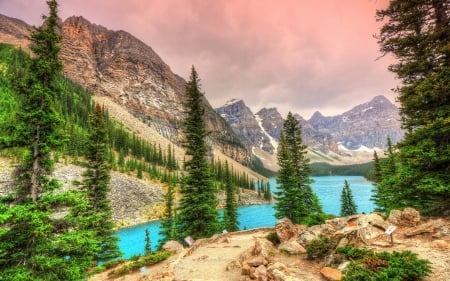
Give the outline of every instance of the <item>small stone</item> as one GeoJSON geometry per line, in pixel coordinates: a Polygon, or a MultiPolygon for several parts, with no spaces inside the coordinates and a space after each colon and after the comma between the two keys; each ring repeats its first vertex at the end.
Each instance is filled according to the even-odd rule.
{"type": "Polygon", "coordinates": [[[342,279],[342,272],[339,270],[334,268],[328,267],[323,267],[320,272],[325,279],[331,281],[338,281],[342,279]]]}
{"type": "Polygon", "coordinates": [[[443,240],[435,240],[430,243],[434,246],[433,247],[440,249],[448,249],[450,248],[449,243],[443,240]]]}

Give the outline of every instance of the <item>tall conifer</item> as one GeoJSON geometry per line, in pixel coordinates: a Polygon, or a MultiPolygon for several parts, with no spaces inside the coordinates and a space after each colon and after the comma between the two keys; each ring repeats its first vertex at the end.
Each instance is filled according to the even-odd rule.
{"type": "Polygon", "coordinates": [[[278,161],[280,168],[277,182],[279,185],[279,191],[275,192],[277,201],[274,207],[276,211],[275,217],[280,218],[287,217],[294,223],[311,225],[322,222],[324,216],[318,198],[313,192],[311,186],[312,181],[310,177],[310,173],[309,160],[306,156],[307,150],[307,146],[302,143],[301,130],[298,122],[290,112],[289,113],[280,134],[280,141],[278,151],[278,161]]]}
{"type": "Polygon", "coordinates": [[[112,221],[112,211],[110,202],[108,198],[110,178],[110,166],[108,162],[108,143],[106,122],[104,118],[104,112],[98,103],[89,119],[89,134],[86,153],[87,165],[87,170],[83,173],[84,178],[82,188],[86,195],[87,203],[87,207],[84,212],[79,213],[86,219],[85,227],[94,231],[99,244],[100,250],[97,256],[98,260],[110,260],[121,256],[118,245],[118,239],[114,234],[114,224],[112,221]]]}
{"type": "Polygon", "coordinates": [[[400,110],[403,127],[406,131],[404,140],[397,144],[399,164],[394,176],[389,176],[394,184],[390,185],[390,192],[393,197],[388,207],[400,208],[408,206],[416,207],[425,213],[439,213],[450,209],[450,110],[450,13],[450,4],[448,0],[423,0],[413,1],[391,0],[387,8],[377,11],[378,20],[385,22],[378,37],[381,50],[384,54],[393,54],[397,61],[388,68],[396,74],[402,83],[396,90],[401,106],[400,110]]]}
{"type": "Polygon", "coordinates": [[[200,82],[197,72],[193,66],[190,78],[186,85],[186,100],[185,107],[187,116],[184,125],[185,140],[184,145],[186,151],[187,159],[185,163],[185,167],[187,174],[184,178],[181,190],[182,197],[178,209],[178,230],[180,235],[185,236],[189,235],[195,238],[209,237],[218,230],[218,213],[216,207],[218,202],[209,165],[207,161],[208,148],[205,140],[208,134],[205,128],[203,101],[202,103],[203,95],[200,90],[200,82]]]}
{"type": "Polygon", "coordinates": [[[354,201],[351,189],[349,184],[347,180],[344,181],[344,186],[341,193],[341,208],[340,215],[343,216],[349,216],[357,213],[357,207],[354,201]]]}
{"type": "Polygon", "coordinates": [[[228,162],[225,162],[225,169],[224,174],[225,178],[224,180],[225,184],[226,202],[224,213],[224,227],[227,231],[231,231],[231,232],[239,230],[238,223],[238,218],[236,198],[235,192],[236,188],[234,184],[232,183],[231,174],[229,169],[228,162]]]}
{"type": "Polygon", "coordinates": [[[58,76],[61,75],[62,64],[58,57],[60,38],[58,30],[57,1],[47,1],[49,13],[43,26],[36,29],[32,34],[30,48],[33,54],[30,63],[14,83],[15,90],[21,97],[20,112],[17,113],[17,132],[22,139],[22,143],[28,147],[28,152],[23,164],[16,172],[18,181],[16,197],[6,206],[1,199],[0,209],[0,280],[44,280],[48,281],[65,280],[82,280],[86,278],[87,268],[92,265],[92,257],[96,247],[90,231],[79,230],[72,222],[74,218],[69,215],[59,219],[52,216],[58,208],[71,206],[77,197],[66,194],[53,194],[52,191],[60,186],[56,180],[48,178],[52,168],[51,151],[60,145],[61,141],[62,120],[57,112],[55,102],[57,93],[61,90],[58,84],[58,76]]]}

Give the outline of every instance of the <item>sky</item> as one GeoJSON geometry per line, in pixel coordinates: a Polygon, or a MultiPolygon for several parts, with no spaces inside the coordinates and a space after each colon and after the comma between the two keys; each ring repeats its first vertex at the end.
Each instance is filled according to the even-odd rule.
{"type": "MultiPolygon", "coordinates": [[[[82,16],[93,23],[115,30],[125,30],[149,45],[169,65],[173,72],[188,80],[191,66],[195,66],[201,80],[202,89],[213,107],[219,107],[232,98],[243,99],[254,113],[265,107],[276,107],[284,117],[289,112],[298,113],[307,119],[318,109],[325,116],[337,115],[361,103],[371,100],[374,96],[382,94],[394,102],[395,94],[392,90],[400,83],[387,68],[394,60],[389,56],[382,57],[375,37],[382,24],[375,19],[375,10],[387,7],[389,0],[125,0],[59,0],[59,15],[63,20],[73,15],[82,16]]],[[[45,0],[0,0],[0,13],[23,20],[32,25],[42,24],[41,16],[48,11],[45,0]]]]}

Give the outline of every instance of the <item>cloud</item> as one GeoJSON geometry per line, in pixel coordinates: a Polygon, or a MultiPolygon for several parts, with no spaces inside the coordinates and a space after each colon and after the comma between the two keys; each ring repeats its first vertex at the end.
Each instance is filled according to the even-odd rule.
{"type": "MultiPolygon", "coordinates": [[[[368,101],[375,95],[384,94],[394,100],[390,89],[395,86],[394,76],[386,70],[392,59],[375,60],[379,56],[377,42],[372,36],[378,32],[380,24],[375,21],[375,10],[387,6],[387,0],[329,0],[325,1],[305,0],[301,1],[293,0],[217,0],[213,1],[195,0],[127,0],[80,0],[76,1],[60,0],[60,13],[63,18],[73,15],[81,15],[93,22],[109,28],[126,30],[151,46],[176,73],[188,79],[191,64],[196,65],[207,97],[213,106],[219,106],[232,98],[242,98],[255,112],[262,107],[277,106],[284,116],[289,111],[296,112],[307,118],[316,110],[328,115],[340,113],[359,103],[368,101]]],[[[29,5],[25,0],[10,0],[4,3],[0,0],[0,10],[27,21],[36,21],[36,10],[45,13],[45,3],[29,5]]]]}

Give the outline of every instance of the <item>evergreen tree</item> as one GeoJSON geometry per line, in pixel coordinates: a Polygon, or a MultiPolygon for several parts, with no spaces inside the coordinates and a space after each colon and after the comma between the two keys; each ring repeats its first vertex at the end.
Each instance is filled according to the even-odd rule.
{"type": "Polygon", "coordinates": [[[17,113],[17,133],[20,137],[23,145],[28,146],[28,152],[23,164],[16,170],[17,182],[17,192],[15,197],[0,200],[0,280],[82,280],[86,278],[86,270],[92,263],[93,251],[97,248],[91,232],[78,229],[72,222],[74,218],[69,215],[59,219],[51,216],[57,209],[73,205],[80,198],[72,194],[53,194],[52,191],[60,186],[57,181],[48,177],[52,168],[51,151],[61,144],[62,122],[55,105],[56,96],[60,89],[56,79],[61,73],[62,65],[58,57],[60,38],[58,30],[57,1],[48,0],[49,14],[45,19],[45,24],[32,32],[30,48],[33,54],[30,63],[15,81],[14,89],[21,97],[20,112],[17,113]]]}
{"type": "Polygon", "coordinates": [[[203,95],[200,91],[199,79],[196,71],[193,66],[190,79],[186,86],[186,96],[187,100],[185,106],[187,115],[184,126],[185,140],[184,144],[188,158],[185,164],[186,173],[181,190],[182,197],[179,204],[178,221],[178,230],[180,235],[185,236],[189,235],[195,238],[209,237],[218,230],[218,213],[216,209],[218,202],[215,193],[216,191],[212,181],[212,177],[207,160],[208,149],[205,140],[208,134],[205,128],[205,123],[203,119],[204,111],[202,99],[203,95]]]}
{"type": "Polygon", "coordinates": [[[343,216],[348,216],[353,215],[357,213],[357,207],[354,201],[351,189],[349,184],[347,180],[344,181],[344,186],[342,190],[341,197],[341,208],[340,215],[343,216]]]}
{"type": "Polygon", "coordinates": [[[110,167],[108,163],[108,148],[107,129],[103,111],[98,103],[89,119],[89,137],[86,154],[87,164],[87,170],[83,173],[84,178],[82,188],[87,200],[87,207],[84,211],[80,211],[80,215],[86,218],[85,227],[88,229],[94,230],[101,249],[97,256],[98,260],[110,260],[121,256],[118,245],[118,239],[114,234],[114,224],[112,221],[112,211],[110,202],[108,198],[110,175],[110,167]]]}
{"type": "Polygon", "coordinates": [[[311,186],[309,159],[306,158],[307,148],[302,142],[301,129],[298,122],[291,113],[289,113],[280,134],[280,141],[278,151],[278,163],[280,168],[277,180],[279,187],[279,191],[275,193],[277,201],[274,207],[276,211],[275,216],[278,218],[288,217],[293,223],[300,224],[311,224],[323,222],[323,213],[320,205],[318,199],[313,192],[311,186]]]}
{"type": "Polygon", "coordinates": [[[145,254],[149,254],[152,253],[151,246],[151,242],[150,233],[147,227],[145,230],[145,243],[144,250],[145,254]]]}
{"type": "Polygon", "coordinates": [[[235,192],[236,188],[232,182],[231,176],[227,161],[225,163],[225,170],[224,172],[225,180],[226,203],[224,213],[224,228],[228,231],[233,232],[239,230],[237,207],[235,192]]]}
{"type": "Polygon", "coordinates": [[[406,129],[404,140],[397,144],[399,162],[394,176],[389,176],[394,183],[388,188],[393,197],[388,203],[388,208],[412,206],[417,208],[423,212],[436,214],[450,209],[450,132],[450,45],[449,0],[425,0],[411,1],[391,0],[388,7],[383,10],[377,11],[378,20],[385,21],[378,38],[381,50],[384,54],[391,53],[399,60],[388,68],[395,73],[402,83],[396,90],[401,106],[400,110],[403,128],[406,129]]]}
{"type": "Polygon", "coordinates": [[[165,209],[163,215],[161,219],[161,229],[159,233],[162,237],[158,242],[160,247],[167,241],[177,239],[176,235],[175,208],[174,204],[175,196],[175,181],[171,180],[168,185],[168,189],[164,197],[165,203],[165,209]]]}

